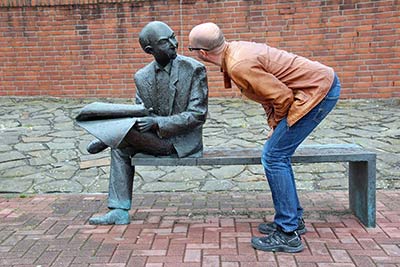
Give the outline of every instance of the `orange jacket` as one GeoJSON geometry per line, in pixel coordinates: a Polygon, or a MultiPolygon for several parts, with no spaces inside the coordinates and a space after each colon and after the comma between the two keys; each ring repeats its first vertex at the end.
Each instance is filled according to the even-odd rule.
{"type": "Polygon", "coordinates": [[[292,126],[320,102],[327,94],[334,80],[334,73],[333,69],[322,64],[288,52],[271,47],[265,44],[237,41],[229,43],[223,53],[222,68],[225,77],[225,88],[229,82],[231,78],[244,95],[250,99],[262,104],[268,118],[268,123],[271,128],[275,128],[279,121],[287,116],[288,125],[292,126]]]}

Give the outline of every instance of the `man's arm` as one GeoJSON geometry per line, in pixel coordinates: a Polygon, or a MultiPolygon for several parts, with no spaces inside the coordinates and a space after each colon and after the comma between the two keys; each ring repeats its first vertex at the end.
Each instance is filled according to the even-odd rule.
{"type": "Polygon", "coordinates": [[[262,104],[263,107],[267,117],[267,121],[269,126],[270,126],[271,130],[275,128],[277,126],[277,122],[274,119],[274,114],[273,107],[269,105],[265,104],[262,104]]]}
{"type": "Polygon", "coordinates": [[[258,99],[254,99],[262,104],[268,116],[268,124],[272,129],[276,127],[280,120],[282,120],[287,114],[290,107],[294,100],[293,91],[273,75],[265,71],[261,66],[248,64],[243,63],[241,66],[237,65],[232,69],[232,76],[235,77],[234,80],[239,82],[238,86],[252,90],[251,94],[255,95],[258,99]]]}

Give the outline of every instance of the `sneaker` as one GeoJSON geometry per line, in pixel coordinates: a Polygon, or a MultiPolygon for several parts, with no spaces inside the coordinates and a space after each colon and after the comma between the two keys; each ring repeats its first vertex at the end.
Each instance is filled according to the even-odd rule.
{"type": "MultiPolygon", "coordinates": [[[[259,232],[263,234],[267,234],[267,235],[277,230],[278,225],[273,222],[268,222],[270,223],[263,223],[259,224],[258,229],[259,232]]],[[[298,222],[298,227],[295,231],[298,235],[302,235],[306,233],[307,231],[304,220],[303,218],[300,218],[298,222]]]]}
{"type": "Polygon", "coordinates": [[[251,241],[252,246],[256,249],[264,251],[277,252],[281,252],[294,253],[301,252],[304,248],[300,236],[294,231],[293,234],[289,235],[278,229],[269,235],[262,237],[253,237],[251,241]]]}

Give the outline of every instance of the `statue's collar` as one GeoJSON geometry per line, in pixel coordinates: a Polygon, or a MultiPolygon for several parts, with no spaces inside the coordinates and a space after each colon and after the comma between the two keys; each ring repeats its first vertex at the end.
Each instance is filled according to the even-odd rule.
{"type": "Polygon", "coordinates": [[[170,74],[172,66],[172,61],[170,61],[167,65],[163,67],[164,66],[162,66],[157,62],[156,61],[155,68],[155,72],[158,73],[160,71],[165,71],[169,74],[170,74]]]}

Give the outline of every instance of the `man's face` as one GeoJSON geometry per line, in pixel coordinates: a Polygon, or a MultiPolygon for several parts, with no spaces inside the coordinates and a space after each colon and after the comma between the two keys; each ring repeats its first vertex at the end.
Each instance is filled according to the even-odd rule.
{"type": "Polygon", "coordinates": [[[195,57],[196,57],[201,60],[206,62],[210,62],[210,60],[208,58],[206,53],[205,52],[209,50],[200,47],[196,45],[191,45],[195,43],[192,39],[193,39],[190,35],[189,38],[189,51],[193,52],[195,57]]]}
{"type": "Polygon", "coordinates": [[[177,41],[174,33],[168,26],[160,25],[156,30],[154,35],[152,36],[151,41],[152,52],[151,53],[159,64],[163,66],[167,65],[171,60],[175,59],[177,55],[178,41],[177,41]]]}
{"type": "Polygon", "coordinates": [[[207,56],[206,58],[206,55],[200,51],[195,51],[195,56],[201,60],[206,62],[210,62],[208,58],[207,56]]]}

